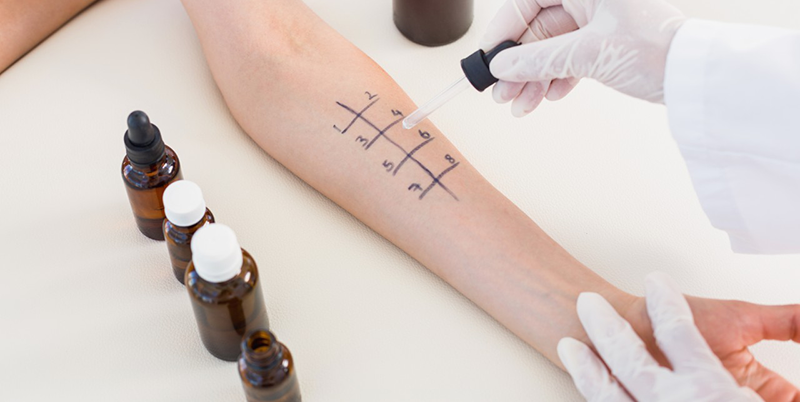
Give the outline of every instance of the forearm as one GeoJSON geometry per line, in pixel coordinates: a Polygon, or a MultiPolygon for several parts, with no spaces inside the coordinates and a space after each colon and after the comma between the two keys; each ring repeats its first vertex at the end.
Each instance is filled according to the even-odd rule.
{"type": "Polygon", "coordinates": [[[60,0],[56,1],[40,0],[0,0],[0,73],[79,12],[96,0],[60,0]]]}
{"type": "Polygon", "coordinates": [[[605,296],[623,311],[634,298],[617,290],[573,258],[514,205],[488,183],[429,121],[412,130],[403,130],[395,111],[407,113],[415,108],[412,102],[381,68],[324,23],[300,1],[242,1],[232,4],[203,0],[183,0],[203,45],[210,68],[230,109],[242,128],[267,152],[301,178],[433,271],[527,342],[556,362],[555,344],[563,335],[585,339],[574,310],[575,301],[580,291],[597,291],[605,296]],[[356,115],[374,101],[361,118],[356,115]]]}

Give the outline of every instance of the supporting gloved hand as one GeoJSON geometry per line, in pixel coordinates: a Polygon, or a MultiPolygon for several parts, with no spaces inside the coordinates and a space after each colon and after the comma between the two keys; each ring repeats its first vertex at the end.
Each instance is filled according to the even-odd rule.
{"type": "Polygon", "coordinates": [[[490,48],[504,40],[520,40],[523,45],[501,52],[492,62],[490,67],[493,75],[501,80],[495,87],[494,98],[501,103],[516,98],[512,107],[513,114],[519,117],[531,112],[541,101],[545,94],[550,101],[560,99],[568,93],[580,78],[592,78],[623,93],[652,102],[663,103],[663,84],[667,53],[673,37],[685,18],[679,10],[662,0],[507,0],[489,26],[481,44],[481,48],[490,48]]]}
{"type": "Polygon", "coordinates": [[[646,284],[647,309],[658,345],[674,369],[662,368],[648,352],[644,344],[632,329],[629,323],[619,316],[610,304],[597,293],[584,293],[579,296],[577,310],[581,322],[603,361],[586,345],[572,338],[563,338],[558,345],[558,354],[582,395],[591,401],[687,401],[691,400],[714,401],[762,401],[760,397],[749,388],[740,387],[710,349],[694,323],[692,314],[688,304],[671,279],[664,274],[656,273],[647,277],[646,284]]]}

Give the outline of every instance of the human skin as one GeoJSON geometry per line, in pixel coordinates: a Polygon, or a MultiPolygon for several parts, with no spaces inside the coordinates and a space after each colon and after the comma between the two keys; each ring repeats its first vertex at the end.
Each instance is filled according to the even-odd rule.
{"type": "MultiPolygon", "coordinates": [[[[392,109],[408,112],[415,108],[412,102],[380,67],[330,28],[299,0],[242,0],[234,2],[183,0],[200,38],[213,75],[238,123],[264,150],[310,184],[411,255],[560,367],[556,352],[557,341],[565,335],[588,342],[575,312],[575,301],[582,290],[601,293],[628,321],[658,357],[643,299],[619,291],[568,254],[521,211],[492,187],[429,121],[420,126],[433,140],[413,155],[435,175],[452,166],[444,154],[459,164],[441,180],[457,197],[457,201],[437,185],[420,201],[419,191],[407,189],[410,182],[427,186],[431,179],[411,160],[394,176],[383,167],[384,160],[399,164],[405,154],[382,138],[366,151],[357,136],[374,137],[375,131],[360,119],[345,133],[341,133],[354,116],[336,102],[361,110],[375,93],[379,100],[364,116],[381,128],[393,120],[392,109]]],[[[800,402],[800,392],[791,384],[759,364],[746,348],[764,339],[800,341],[800,306],[762,306],[748,303],[688,297],[695,320],[712,349],[741,384],[752,387],[767,400],[800,402]]],[[[55,5],[42,0],[0,0],[0,72],[88,4],[90,0],[66,0],[55,5]]],[[[417,131],[403,131],[398,124],[386,132],[402,149],[411,150],[423,140],[417,131]]]]}
{"type": "MultiPolygon", "coordinates": [[[[299,0],[242,0],[235,2],[204,0],[182,0],[200,37],[210,67],[234,117],[248,134],[267,152],[299,176],[429,268],[561,368],[555,349],[559,339],[568,336],[589,343],[574,311],[578,293],[588,290],[602,294],[629,322],[663,364],[652,335],[644,300],[616,289],[571,256],[484,179],[430,122],[423,122],[421,127],[433,140],[414,156],[436,174],[453,165],[442,155],[448,155],[459,164],[442,181],[458,197],[458,201],[437,186],[422,200],[406,184],[430,179],[412,162],[395,176],[383,169],[383,161],[400,162],[399,149],[379,138],[369,151],[353,139],[376,133],[361,119],[345,134],[341,133],[354,116],[339,105],[366,106],[369,97],[377,93],[379,101],[369,111],[369,119],[382,128],[393,118],[392,109],[408,112],[416,107],[383,70],[323,22],[299,0]]],[[[756,390],[766,400],[800,402],[800,393],[794,386],[756,361],[747,347],[765,339],[800,341],[800,305],[764,306],[743,302],[688,297],[696,322],[712,349],[739,382],[756,390]]],[[[0,72],[94,0],[0,0],[0,72]]],[[[404,149],[412,150],[423,139],[417,131],[403,131],[398,124],[386,132],[404,149]]]]}
{"type": "MultiPolygon", "coordinates": [[[[586,290],[602,294],[631,324],[658,357],[643,299],[616,289],[570,255],[513,204],[489,184],[428,120],[413,130],[404,130],[398,123],[385,131],[395,146],[378,133],[401,117],[392,111],[411,112],[416,106],[383,70],[297,0],[220,2],[212,0],[182,0],[197,32],[211,70],[233,116],[260,147],[302,179],[411,255],[560,367],[556,352],[557,341],[566,335],[589,343],[574,309],[578,294],[586,290]],[[418,181],[424,189],[432,180],[419,165],[425,166],[434,176],[452,166],[451,160],[459,164],[440,180],[454,195],[435,185],[421,201],[412,185],[418,181]],[[421,163],[410,161],[394,176],[393,170],[406,154],[426,139],[418,129],[435,139],[412,155],[421,163]],[[379,100],[363,114],[367,122],[354,116],[373,100],[379,100]],[[368,149],[358,136],[374,142],[368,149]]],[[[800,340],[800,306],[763,306],[735,301],[726,301],[689,297],[696,322],[716,354],[741,384],[752,387],[768,400],[800,402],[800,390],[759,364],[746,348],[763,339],[800,340]]]]}
{"type": "Polygon", "coordinates": [[[6,69],[79,12],[97,0],[0,0],[0,73],[6,69]]]}

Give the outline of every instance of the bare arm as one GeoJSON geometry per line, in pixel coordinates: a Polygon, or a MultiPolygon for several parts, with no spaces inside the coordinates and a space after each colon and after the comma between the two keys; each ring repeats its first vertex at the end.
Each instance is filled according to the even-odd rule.
{"type": "Polygon", "coordinates": [[[78,13],[96,0],[60,0],[56,1],[44,0],[0,0],[0,72],[3,71],[78,13]]]}
{"type": "MultiPolygon", "coordinates": [[[[560,337],[569,336],[588,342],[574,309],[578,293],[590,290],[604,295],[629,322],[660,360],[643,300],[618,290],[569,255],[520,210],[491,186],[432,124],[425,122],[415,130],[402,130],[397,112],[410,112],[415,105],[380,67],[328,26],[298,0],[240,0],[232,3],[213,0],[182,0],[200,37],[209,66],[235,119],[261,147],[290,170],[429,268],[533,347],[561,367],[555,348],[560,337]]],[[[747,348],[763,339],[800,340],[800,306],[763,306],[740,302],[689,298],[696,323],[713,350],[739,382],[756,390],[767,400],[800,402],[800,391],[786,380],[758,363],[747,348]]]]}
{"type": "Polygon", "coordinates": [[[212,71],[232,113],[247,133],[267,152],[293,172],[429,268],[534,347],[558,363],[554,347],[563,335],[585,338],[573,308],[579,291],[592,290],[603,294],[623,311],[635,298],[617,290],[572,257],[514,205],[488,183],[432,124],[426,121],[414,130],[404,130],[398,120],[414,109],[414,104],[381,68],[322,21],[300,1],[286,0],[278,2],[245,0],[233,4],[203,0],[183,0],[197,30],[212,71]]]}

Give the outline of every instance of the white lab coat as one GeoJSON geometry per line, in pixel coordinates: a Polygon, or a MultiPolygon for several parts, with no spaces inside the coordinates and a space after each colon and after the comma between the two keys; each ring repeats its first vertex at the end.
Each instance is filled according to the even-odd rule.
{"type": "Polygon", "coordinates": [[[800,32],[773,28],[688,19],[677,32],[668,54],[664,90],[670,126],[686,163],[701,204],[714,226],[728,233],[733,251],[743,253],[800,253],[800,32]]]}

